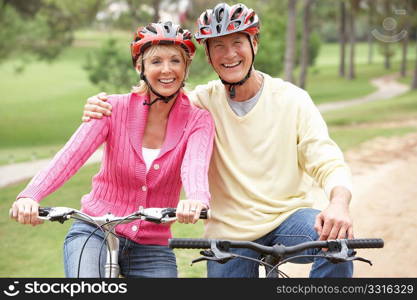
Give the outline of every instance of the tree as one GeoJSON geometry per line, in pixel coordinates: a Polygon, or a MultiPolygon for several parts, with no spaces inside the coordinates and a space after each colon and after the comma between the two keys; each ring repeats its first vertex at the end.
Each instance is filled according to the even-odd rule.
{"type": "MultiPolygon", "coordinates": [[[[382,50],[385,60],[384,58],[385,63],[384,64],[386,69],[390,69],[391,67],[391,56],[394,55],[392,50],[390,48],[390,43],[384,40],[382,50]]],[[[389,0],[385,0],[384,6],[385,8],[385,15],[387,19],[390,16],[391,12],[391,1],[389,0]]]]}
{"type": "Polygon", "coordinates": [[[135,72],[128,52],[118,47],[116,39],[108,39],[94,54],[94,56],[89,55],[84,68],[88,73],[89,78],[92,83],[98,86],[102,90],[119,93],[120,92],[125,91],[134,85],[138,82],[138,76],[135,72]]]}
{"type": "Polygon", "coordinates": [[[339,4],[340,15],[339,28],[339,38],[340,50],[339,71],[339,76],[344,78],[345,74],[345,66],[346,54],[345,56],[346,48],[346,34],[347,36],[346,27],[346,14],[347,14],[346,10],[346,6],[345,1],[341,0],[339,4]]]}
{"type": "MultiPolygon", "coordinates": [[[[417,44],[416,46],[416,54],[415,65],[413,78],[411,86],[411,89],[417,89],[417,44]]],[[[417,35],[416,37],[416,42],[417,40],[417,35]]]]}
{"type": "Polygon", "coordinates": [[[37,59],[50,61],[56,58],[62,51],[72,43],[74,31],[84,25],[92,22],[93,18],[102,5],[103,0],[89,0],[83,1],[61,0],[35,0],[31,1],[19,0],[0,0],[0,26],[2,29],[0,33],[0,37],[3,42],[0,45],[0,63],[11,57],[29,60],[28,57],[34,57],[37,59]]]}
{"type": "MultiPolygon", "coordinates": [[[[411,85],[411,89],[417,89],[417,30],[415,30],[415,52],[416,50],[414,73],[411,85]]],[[[414,18],[410,19],[415,21],[415,17],[417,14],[417,1],[415,0],[411,1],[409,8],[411,9],[410,15],[414,18]]],[[[417,25],[416,23],[413,24],[416,25],[417,25]]]]}
{"type": "Polygon", "coordinates": [[[285,43],[286,19],[284,15],[278,15],[276,11],[281,11],[286,8],[283,4],[283,2],[272,1],[259,7],[255,5],[249,7],[254,8],[261,20],[261,28],[259,46],[255,61],[255,65],[256,69],[274,76],[278,76],[282,72],[284,63],[285,43]]]}
{"type": "Polygon", "coordinates": [[[159,21],[160,17],[159,11],[160,9],[160,2],[162,1],[158,0],[154,0],[152,1],[152,5],[154,12],[152,23],[153,21],[154,23],[159,21]]]}
{"type": "Polygon", "coordinates": [[[349,34],[350,53],[349,56],[349,68],[348,79],[353,79],[356,77],[355,66],[355,50],[356,38],[355,21],[356,15],[359,10],[359,8],[360,0],[350,0],[350,9],[348,14],[349,34]]]}
{"type": "Polygon", "coordinates": [[[306,0],[304,4],[303,21],[303,29],[301,55],[301,66],[299,86],[304,89],[306,85],[306,80],[309,63],[309,48],[310,44],[311,24],[310,20],[311,18],[311,8],[315,0],[306,0]]]}
{"type": "Polygon", "coordinates": [[[374,0],[368,0],[367,5],[368,3],[368,24],[370,31],[369,29],[368,36],[368,64],[372,64],[373,61],[374,39],[371,28],[373,28],[374,24],[375,8],[376,5],[374,0]]]}
{"type": "Polygon", "coordinates": [[[407,58],[409,41],[410,27],[411,29],[410,20],[410,16],[409,16],[412,11],[411,1],[407,0],[406,0],[405,5],[406,11],[406,15],[401,18],[403,24],[400,24],[403,26],[400,26],[406,33],[402,40],[402,52],[401,69],[400,71],[401,77],[405,77],[407,72],[407,58]]]}
{"type": "Polygon", "coordinates": [[[297,0],[288,0],[288,11],[286,35],[285,61],[284,62],[284,77],[287,81],[294,82],[293,72],[295,63],[296,47],[296,6],[297,0]]]}
{"type": "MultiPolygon", "coordinates": [[[[160,12],[161,0],[125,0],[127,7],[127,11],[123,13],[122,17],[124,29],[135,30],[139,25],[143,25],[152,22],[158,22],[160,19],[160,12]]],[[[116,3],[120,3],[120,0],[110,0],[110,2],[116,3]]]]}

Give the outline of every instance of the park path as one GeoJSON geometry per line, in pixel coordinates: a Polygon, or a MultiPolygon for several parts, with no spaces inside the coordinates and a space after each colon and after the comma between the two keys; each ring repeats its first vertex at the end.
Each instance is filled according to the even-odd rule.
{"type": "MultiPolygon", "coordinates": [[[[324,112],[373,101],[386,99],[400,95],[408,91],[409,87],[396,81],[398,74],[390,74],[371,80],[371,82],[377,89],[376,91],[366,96],[354,99],[318,105],[319,111],[324,112]]],[[[8,165],[0,166],[0,188],[33,177],[36,173],[47,165],[50,159],[43,159],[34,161],[18,163],[8,165]]],[[[102,161],[101,160],[102,154],[102,148],[99,148],[87,162],[86,165],[102,161]]]]}
{"type": "Polygon", "coordinates": [[[317,106],[322,113],[329,111],[369,102],[381,100],[392,98],[400,95],[408,91],[410,87],[397,81],[399,74],[395,73],[376,78],[371,80],[371,84],[377,88],[375,92],[359,98],[353,99],[322,104],[317,106]]]}

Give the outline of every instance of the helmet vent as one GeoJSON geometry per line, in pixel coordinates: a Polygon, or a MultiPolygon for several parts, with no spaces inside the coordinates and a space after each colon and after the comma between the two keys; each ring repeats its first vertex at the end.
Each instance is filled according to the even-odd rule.
{"type": "Polygon", "coordinates": [[[216,27],[217,33],[220,33],[222,28],[222,27],[219,23],[216,27]]]}
{"type": "Polygon", "coordinates": [[[231,18],[231,20],[233,20],[238,18],[242,11],[242,7],[237,8],[236,10],[233,14],[231,18]]]}
{"type": "Polygon", "coordinates": [[[148,30],[156,34],[157,34],[157,31],[155,27],[151,25],[149,25],[146,27],[147,29],[148,30]]]}
{"type": "Polygon", "coordinates": [[[204,17],[204,24],[208,24],[207,25],[209,24],[209,20],[207,12],[205,13],[203,19],[204,17]]]}
{"type": "Polygon", "coordinates": [[[221,22],[221,21],[223,18],[224,12],[224,8],[222,8],[218,10],[216,14],[216,18],[217,22],[221,22]]]}

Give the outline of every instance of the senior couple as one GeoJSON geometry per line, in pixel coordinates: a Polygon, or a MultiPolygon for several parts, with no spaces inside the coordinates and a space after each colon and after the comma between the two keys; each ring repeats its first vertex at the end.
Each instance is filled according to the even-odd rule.
{"type": "MultiPolygon", "coordinates": [[[[152,23],[138,29],[131,44],[132,61],[140,79],[139,84],[128,94],[108,96],[102,93],[87,100],[83,117],[83,122],[71,138],[45,169],[38,173],[18,196],[11,209],[11,217],[20,223],[38,225],[38,203],[65,183],[101,144],[105,144],[104,156],[100,171],[92,178],[92,190],[81,199],[81,210],[92,215],[101,215],[109,212],[122,216],[133,212],[140,207],[177,207],[177,220],[182,223],[195,223],[202,209],[211,209],[211,218],[205,222],[205,237],[209,238],[254,241],[269,246],[278,243],[288,246],[312,240],[353,238],[352,222],[349,213],[349,204],[351,197],[351,176],[340,149],[330,138],[325,122],[307,92],[286,81],[255,70],[254,61],[259,47],[260,21],[255,11],[242,4],[229,5],[222,3],[202,13],[198,19],[195,39],[204,47],[209,63],[220,79],[196,87],[192,92],[185,92],[183,88],[195,50],[191,32],[171,22],[152,23]],[[328,206],[321,212],[312,208],[314,200],[308,196],[314,180],[323,188],[329,200],[328,206]],[[179,202],[180,188],[184,187],[186,199],[179,202]]],[[[166,246],[171,235],[170,227],[137,220],[135,224],[117,225],[116,232],[121,238],[119,257],[122,274],[133,277],[177,277],[176,255],[166,246]]],[[[65,239],[64,246],[65,273],[68,278],[76,276],[81,245],[95,228],[82,222],[74,222],[65,239]]],[[[207,262],[208,277],[258,277],[258,265],[253,261],[235,259],[223,264],[207,262]]],[[[322,258],[302,258],[296,263],[313,263],[309,277],[351,277],[353,272],[352,262],[333,264],[322,258]]],[[[96,231],[84,252],[80,277],[98,277],[100,270],[95,258],[99,256],[103,234],[96,231]]],[[[246,249],[234,249],[237,254],[257,258],[257,253],[246,249]]],[[[308,250],[303,254],[315,254],[318,250],[308,250]]]]}

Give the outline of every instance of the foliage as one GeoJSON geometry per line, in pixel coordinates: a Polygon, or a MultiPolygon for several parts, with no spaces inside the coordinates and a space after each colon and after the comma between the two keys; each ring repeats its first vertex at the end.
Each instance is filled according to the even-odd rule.
{"type": "Polygon", "coordinates": [[[273,75],[278,75],[281,71],[283,67],[283,62],[285,50],[285,35],[286,23],[285,14],[278,14],[276,10],[277,8],[271,7],[273,8],[259,11],[259,15],[261,22],[261,26],[260,41],[255,63],[256,68],[266,73],[273,75]]]}
{"type": "Polygon", "coordinates": [[[101,6],[102,0],[75,1],[69,0],[35,0],[31,1],[19,0],[0,0],[0,37],[2,41],[7,41],[0,44],[0,63],[9,58],[18,58],[25,61],[31,61],[33,58],[42,60],[51,61],[55,59],[62,51],[72,43],[74,30],[92,21],[96,13],[101,6]]]}
{"type": "Polygon", "coordinates": [[[84,69],[88,72],[88,76],[91,82],[96,85],[101,89],[109,92],[113,91],[118,93],[124,90],[124,92],[137,83],[138,77],[134,70],[128,49],[122,50],[117,44],[117,40],[113,38],[106,40],[103,46],[98,49],[96,53],[93,54],[89,53],[86,64],[84,65],[84,69]]]}
{"type": "Polygon", "coordinates": [[[215,73],[213,69],[209,64],[205,51],[204,46],[202,45],[198,46],[197,44],[197,49],[196,53],[194,57],[190,68],[189,79],[193,81],[196,81],[195,79],[199,79],[197,81],[208,81],[204,79],[212,78],[216,78],[217,75],[215,73]]]}

